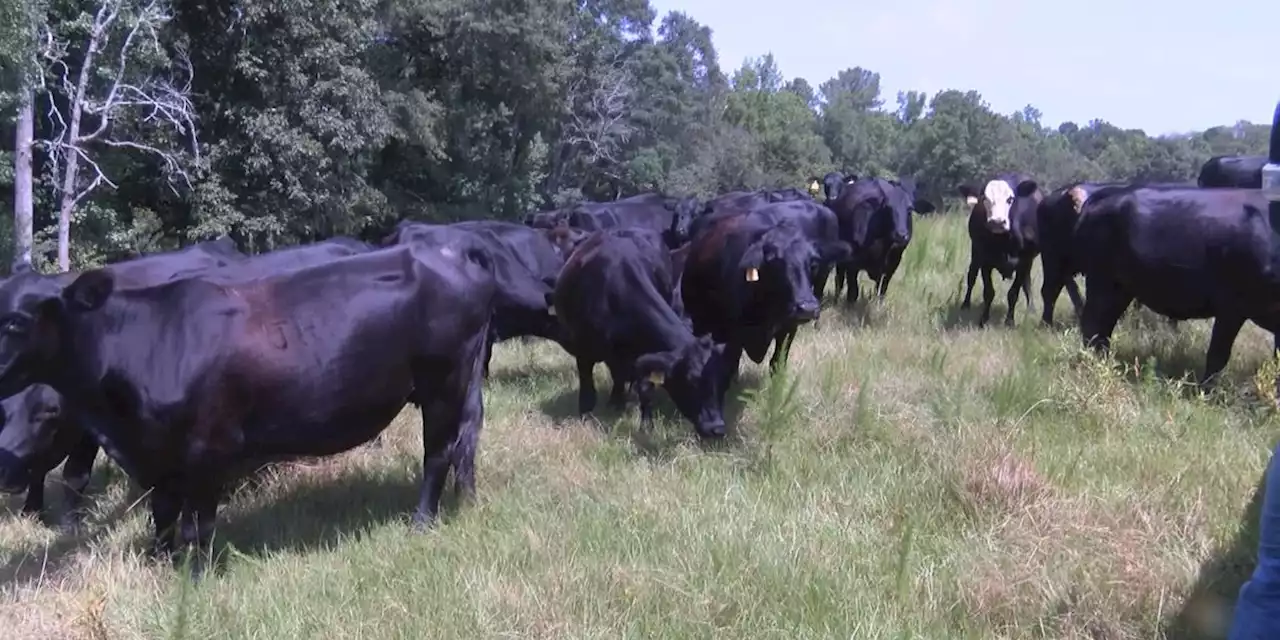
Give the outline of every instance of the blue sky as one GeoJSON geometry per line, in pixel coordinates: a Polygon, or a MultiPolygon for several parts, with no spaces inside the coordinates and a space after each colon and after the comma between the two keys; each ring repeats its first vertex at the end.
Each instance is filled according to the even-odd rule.
{"type": "Polygon", "coordinates": [[[1042,111],[1045,124],[1101,118],[1123,128],[1142,128],[1150,135],[1197,130],[1242,119],[1268,124],[1280,94],[1280,0],[1222,0],[1216,3],[1176,0],[882,0],[869,7],[826,0],[650,0],[660,17],[678,9],[711,29],[722,68],[730,75],[746,58],[772,52],[785,78],[803,77],[815,87],[845,67],[861,66],[880,74],[883,98],[893,106],[897,90],[921,89],[931,96],[941,89],[976,89],[997,112],[1010,113],[1030,103],[1042,111]]]}

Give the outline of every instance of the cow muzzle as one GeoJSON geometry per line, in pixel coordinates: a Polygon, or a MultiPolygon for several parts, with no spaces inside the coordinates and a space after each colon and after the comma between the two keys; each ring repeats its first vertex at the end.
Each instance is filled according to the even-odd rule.
{"type": "Polygon", "coordinates": [[[709,420],[705,420],[700,422],[696,425],[696,429],[699,436],[703,438],[721,438],[725,436],[727,431],[725,421],[721,418],[709,420]]]}
{"type": "Polygon", "coordinates": [[[800,301],[794,305],[791,316],[795,320],[803,322],[812,321],[818,319],[820,311],[820,306],[817,299],[800,301]]]}

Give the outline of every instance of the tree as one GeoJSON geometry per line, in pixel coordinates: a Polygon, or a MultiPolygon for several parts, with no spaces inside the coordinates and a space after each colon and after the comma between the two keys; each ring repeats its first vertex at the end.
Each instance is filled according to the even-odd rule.
{"type": "Polygon", "coordinates": [[[42,54],[54,76],[48,113],[55,133],[42,143],[49,155],[58,201],[58,269],[70,270],[70,228],[73,209],[101,184],[118,187],[95,158],[95,150],[103,147],[134,150],[161,160],[165,175],[171,182],[178,177],[188,188],[192,185],[181,154],[146,141],[144,130],[151,128],[170,128],[199,160],[193,106],[188,97],[192,67],[180,48],[173,57],[168,56],[159,34],[172,17],[160,0],[151,0],[139,6],[131,0],[97,0],[97,8],[82,39],[78,61],[74,60],[75,23],[49,26],[42,35],[42,54]],[[82,161],[93,171],[87,178],[80,173],[82,161]]]}
{"type": "Polygon", "coordinates": [[[13,0],[0,9],[0,79],[5,87],[11,87],[17,108],[15,124],[13,177],[14,183],[14,263],[30,264],[33,240],[34,190],[31,155],[34,136],[35,110],[33,90],[34,86],[36,14],[33,4],[27,0],[13,0]]]}

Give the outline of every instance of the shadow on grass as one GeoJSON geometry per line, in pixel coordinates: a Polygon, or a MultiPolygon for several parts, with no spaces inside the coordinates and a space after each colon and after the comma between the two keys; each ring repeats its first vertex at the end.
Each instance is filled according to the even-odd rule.
{"type": "MultiPolygon", "coordinates": [[[[678,410],[664,391],[654,393],[653,411],[655,420],[652,430],[639,425],[639,408],[634,394],[629,392],[626,406],[621,411],[609,406],[607,402],[612,383],[610,379],[605,385],[597,385],[597,406],[590,414],[598,428],[609,437],[629,440],[641,456],[657,460],[670,460],[681,445],[696,437],[700,448],[709,451],[722,451],[739,447],[743,443],[737,427],[745,407],[744,394],[760,387],[762,381],[756,370],[740,370],[736,383],[726,392],[723,413],[728,432],[725,438],[717,440],[705,440],[697,437],[692,424],[678,410]]],[[[558,423],[578,418],[578,388],[575,384],[560,393],[546,398],[539,404],[543,413],[558,423]]]]}
{"type": "MultiPolygon", "coordinates": [[[[15,549],[7,549],[8,557],[0,566],[0,589],[18,588],[58,580],[65,569],[73,565],[78,551],[93,546],[109,537],[112,530],[133,510],[141,509],[149,513],[145,492],[114,469],[105,469],[100,466],[93,473],[82,508],[84,514],[81,520],[73,524],[62,524],[67,515],[64,502],[59,500],[55,509],[50,501],[46,503],[47,516],[42,520],[58,523],[49,525],[56,533],[56,537],[46,545],[35,544],[15,549]],[[95,499],[102,497],[107,485],[119,482],[128,483],[128,491],[124,500],[114,505],[106,512],[96,510],[95,499]]],[[[11,517],[24,517],[14,513],[11,517]]],[[[60,495],[61,491],[49,492],[60,495]]]]}
{"type": "Polygon", "coordinates": [[[1164,634],[1170,640],[1219,640],[1227,636],[1235,603],[1241,586],[1248,580],[1255,566],[1259,539],[1259,522],[1266,476],[1264,471],[1242,516],[1236,537],[1228,544],[1216,550],[1212,557],[1201,566],[1197,579],[1182,608],[1165,623],[1164,634]]]}

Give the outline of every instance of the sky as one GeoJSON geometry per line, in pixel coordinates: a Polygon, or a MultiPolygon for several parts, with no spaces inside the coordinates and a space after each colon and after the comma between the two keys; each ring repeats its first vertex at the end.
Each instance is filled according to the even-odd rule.
{"type": "Polygon", "coordinates": [[[842,69],[858,66],[880,73],[882,97],[892,109],[898,90],[922,90],[930,96],[943,89],[977,90],[994,110],[1008,114],[1030,104],[1041,110],[1043,124],[1054,126],[1069,120],[1082,125],[1097,117],[1123,128],[1141,128],[1149,135],[1187,132],[1243,120],[1269,124],[1280,94],[1280,0],[1167,0],[880,0],[873,8],[827,0],[650,0],[660,18],[677,9],[710,28],[722,69],[730,75],[748,58],[772,52],[784,78],[803,77],[815,88],[842,69]]]}

